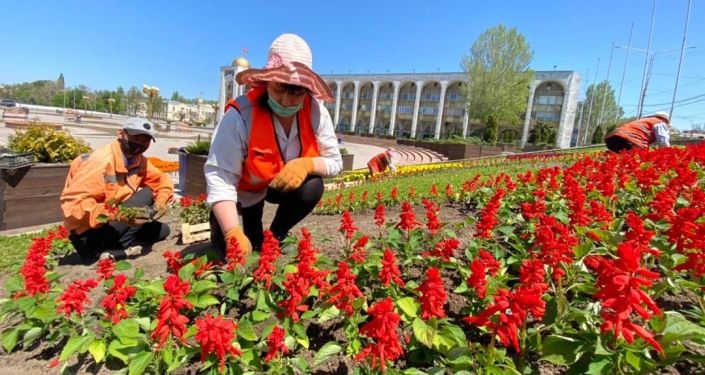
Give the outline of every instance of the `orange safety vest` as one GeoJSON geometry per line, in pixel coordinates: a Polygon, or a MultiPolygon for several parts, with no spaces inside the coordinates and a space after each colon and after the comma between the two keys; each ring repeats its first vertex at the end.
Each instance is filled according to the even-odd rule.
{"type": "Polygon", "coordinates": [[[374,156],[368,163],[368,168],[374,173],[384,172],[389,164],[389,159],[388,153],[384,152],[374,156]]]}
{"type": "Polygon", "coordinates": [[[631,143],[636,148],[643,149],[647,149],[649,145],[655,142],[654,124],[655,125],[665,121],[658,117],[647,117],[641,119],[635,120],[622,125],[607,135],[605,139],[613,137],[620,137],[631,143]]]}
{"type": "MultiPolygon", "coordinates": [[[[253,191],[259,191],[265,189],[276,175],[281,171],[285,164],[285,160],[277,139],[275,127],[271,111],[260,104],[261,96],[266,94],[266,88],[258,87],[249,91],[246,95],[235,100],[230,99],[225,107],[225,111],[234,108],[243,116],[243,121],[250,126],[250,136],[247,154],[242,171],[242,175],[238,185],[238,190],[253,191]],[[250,115],[243,115],[245,108],[244,104],[249,104],[250,115]],[[238,101],[246,99],[245,103],[238,101]]],[[[302,109],[297,112],[297,118],[301,151],[299,157],[320,157],[317,140],[312,127],[311,118],[311,97],[307,95],[302,109]]]]}

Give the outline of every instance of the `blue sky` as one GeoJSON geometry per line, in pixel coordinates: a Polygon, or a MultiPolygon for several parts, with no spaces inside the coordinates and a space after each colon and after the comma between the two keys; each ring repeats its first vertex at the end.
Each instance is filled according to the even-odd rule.
{"type": "MultiPolygon", "coordinates": [[[[646,49],[652,4],[651,0],[539,1],[366,1],[208,1],[31,1],[5,0],[2,5],[0,60],[0,83],[14,83],[42,79],[55,79],[62,71],[69,86],[84,84],[93,89],[109,89],[147,84],[158,86],[167,98],[175,89],[187,97],[217,98],[219,67],[230,63],[246,46],[253,66],[264,66],[269,43],[279,34],[293,31],[307,40],[313,50],[315,70],[324,73],[411,72],[460,71],[460,60],[478,36],[488,28],[501,23],[518,29],[526,37],[534,51],[533,69],[541,70],[575,70],[583,75],[583,92],[587,82],[594,83],[597,59],[601,58],[598,81],[606,78],[611,44],[627,46],[630,24],[634,22],[633,47],[646,49]]],[[[689,129],[693,123],[705,123],[705,0],[693,0],[687,44],[698,48],[686,51],[677,99],[673,122],[677,128],[689,129]]],[[[680,48],[688,0],[657,0],[652,50],[657,51],[680,48]]],[[[646,110],[667,110],[670,106],[679,56],[678,52],[656,54],[652,75],[646,99],[646,110]]],[[[621,102],[627,114],[635,114],[645,55],[634,51],[629,58],[621,102]]],[[[609,79],[618,92],[627,54],[625,50],[615,49],[609,79]]]]}

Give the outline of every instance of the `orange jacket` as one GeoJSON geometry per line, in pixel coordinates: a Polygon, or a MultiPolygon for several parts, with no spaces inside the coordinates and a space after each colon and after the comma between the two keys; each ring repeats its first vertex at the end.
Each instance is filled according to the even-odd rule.
{"type": "Polygon", "coordinates": [[[120,147],[120,143],[116,140],[112,143],[99,148],[90,153],[79,156],[72,162],[60,200],[64,216],[64,226],[70,231],[74,231],[79,234],[102,225],[98,220],[98,215],[106,213],[105,203],[113,199],[119,204],[130,198],[140,187],[150,187],[154,193],[155,200],[160,197],[170,199],[173,195],[173,184],[169,177],[150,163],[147,158],[140,155],[131,164],[126,166],[123,152],[120,147]]]}
{"type": "MultiPolygon", "coordinates": [[[[247,156],[244,162],[241,179],[238,184],[238,189],[248,191],[260,191],[266,188],[271,181],[281,170],[285,164],[276,136],[272,114],[268,108],[263,108],[260,104],[261,96],[267,92],[263,86],[250,90],[245,96],[246,102],[229,101],[225,111],[231,108],[236,108],[242,116],[245,123],[250,124],[250,136],[248,146],[247,156]]],[[[302,109],[297,112],[297,119],[301,149],[300,157],[320,157],[318,143],[311,124],[311,97],[307,95],[302,109]]]]}
{"type": "Polygon", "coordinates": [[[644,149],[648,149],[649,145],[655,142],[656,138],[654,129],[654,125],[663,122],[664,120],[658,117],[646,117],[623,124],[606,136],[605,139],[613,137],[619,137],[624,139],[631,143],[635,148],[644,149]]]}
{"type": "Polygon", "coordinates": [[[390,164],[390,158],[386,151],[376,155],[368,162],[368,167],[373,173],[377,173],[384,172],[390,164]]]}

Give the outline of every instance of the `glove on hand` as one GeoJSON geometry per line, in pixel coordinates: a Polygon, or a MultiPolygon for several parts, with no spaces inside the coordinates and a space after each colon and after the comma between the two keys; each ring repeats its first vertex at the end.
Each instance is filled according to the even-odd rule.
{"type": "Polygon", "coordinates": [[[313,171],[314,167],[313,159],[309,157],[304,157],[291,160],[284,167],[275,177],[269,185],[271,187],[277,190],[287,192],[296,189],[301,186],[301,185],[308,175],[313,171]]]}
{"type": "Polygon", "coordinates": [[[156,201],[155,199],[154,208],[155,212],[152,217],[152,220],[157,220],[163,217],[168,211],[168,205],[167,203],[169,199],[168,197],[164,197],[160,196],[156,201]]]}
{"type": "MultiPolygon", "coordinates": [[[[240,226],[235,226],[228,231],[225,235],[226,250],[231,244],[234,239],[237,243],[242,252],[242,258],[235,260],[238,265],[244,265],[252,251],[252,246],[250,241],[243,231],[240,226]]],[[[227,250],[226,251],[226,257],[227,255],[227,250]]]]}
{"type": "Polygon", "coordinates": [[[132,227],[141,226],[150,221],[151,221],[150,216],[146,209],[143,207],[131,207],[128,212],[118,212],[116,215],[114,220],[128,225],[132,227]]]}

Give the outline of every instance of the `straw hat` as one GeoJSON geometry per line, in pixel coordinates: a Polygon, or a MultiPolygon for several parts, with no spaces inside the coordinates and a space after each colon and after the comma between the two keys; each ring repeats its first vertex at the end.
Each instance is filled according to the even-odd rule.
{"type": "Polygon", "coordinates": [[[259,69],[248,69],[236,75],[236,81],[241,85],[247,85],[251,87],[264,86],[266,82],[276,82],[304,87],[309,90],[314,97],[326,101],[333,101],[333,94],[325,80],[312,70],[312,55],[308,44],[301,38],[294,34],[282,34],[273,41],[270,47],[266,67],[259,69]]]}

